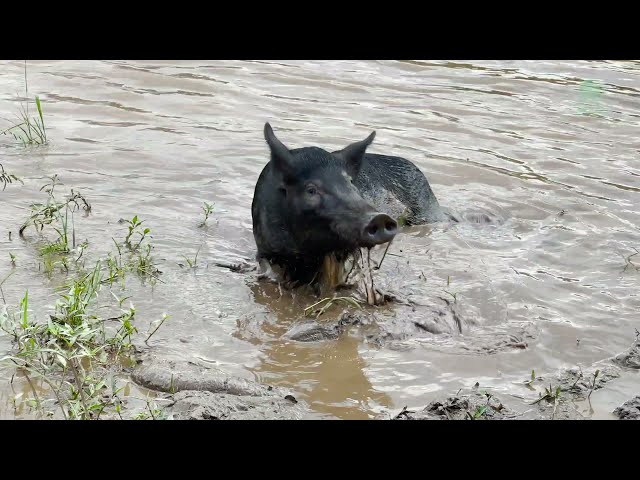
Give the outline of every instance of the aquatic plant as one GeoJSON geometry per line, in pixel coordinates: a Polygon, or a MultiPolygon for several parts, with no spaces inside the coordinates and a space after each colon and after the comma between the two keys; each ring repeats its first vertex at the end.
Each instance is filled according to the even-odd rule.
{"type": "MultiPolygon", "coordinates": [[[[29,110],[29,103],[22,103],[20,109],[18,117],[18,122],[0,133],[4,135],[10,134],[19,142],[24,146],[39,145],[46,145],[48,142],[46,129],[43,115],[41,102],[39,96],[35,96],[35,103],[38,113],[38,117],[30,117],[29,110]]],[[[25,97],[28,98],[27,65],[25,60],[24,65],[25,89],[25,97]]]]}

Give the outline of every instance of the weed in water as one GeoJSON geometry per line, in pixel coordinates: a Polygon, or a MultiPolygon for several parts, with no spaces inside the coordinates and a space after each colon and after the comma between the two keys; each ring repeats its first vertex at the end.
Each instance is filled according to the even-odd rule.
{"type": "Polygon", "coordinates": [[[554,420],[557,407],[560,399],[561,392],[561,388],[559,385],[554,391],[551,385],[547,388],[545,386],[545,392],[543,396],[541,392],[539,395],[539,398],[532,403],[532,405],[540,402],[546,400],[554,403],[554,406],[552,416],[554,420]]]}
{"type": "Polygon", "coordinates": [[[163,324],[169,317],[169,315],[165,313],[164,313],[162,318],[154,329],[148,336],[145,340],[145,342],[146,344],[149,340],[163,324]]]}
{"type": "MultiPolygon", "coordinates": [[[[148,241],[143,244],[146,239],[150,238],[151,228],[142,228],[143,220],[139,220],[137,215],[128,221],[123,221],[127,224],[128,232],[123,243],[131,253],[138,255],[134,258],[130,258],[127,266],[132,266],[135,271],[142,277],[150,276],[154,281],[160,281],[157,275],[161,273],[156,267],[152,260],[151,252],[153,247],[148,241]]],[[[115,243],[121,258],[122,254],[120,247],[115,243]]],[[[120,263],[121,268],[123,263],[120,263]]]]}
{"type": "MultiPolygon", "coordinates": [[[[38,117],[31,118],[29,112],[29,105],[27,100],[26,105],[22,103],[19,115],[18,123],[1,132],[0,133],[5,135],[10,133],[16,141],[20,142],[23,146],[40,145],[44,145],[48,143],[45,124],[43,116],[40,98],[36,95],[35,101],[38,117]]],[[[27,76],[27,65],[25,60],[24,66],[25,88],[25,97],[29,98],[27,76]]]]}
{"type": "MultiPolygon", "coordinates": [[[[190,269],[191,267],[192,269],[197,267],[197,259],[201,246],[200,246],[197,251],[195,255],[195,258],[192,260],[187,257],[183,255],[183,257],[187,263],[190,269]]],[[[184,265],[180,264],[178,265],[182,266],[184,265]]]]}
{"type": "Polygon", "coordinates": [[[42,111],[40,99],[36,95],[35,101],[39,117],[29,118],[28,106],[21,105],[18,123],[6,129],[0,133],[5,135],[10,133],[16,141],[20,142],[23,146],[46,145],[48,141],[42,111]]]}
{"type": "MultiPolygon", "coordinates": [[[[453,302],[454,304],[457,303],[457,298],[458,292],[452,293],[448,290],[447,289],[443,289],[443,292],[449,295],[453,298],[453,302]]],[[[447,276],[447,287],[449,287],[451,283],[451,277],[449,276],[447,276]]]]}
{"type": "Polygon", "coordinates": [[[13,270],[9,272],[5,278],[0,281],[0,295],[1,295],[3,300],[3,304],[6,304],[6,299],[5,301],[4,293],[2,289],[3,284],[7,281],[9,277],[15,273],[15,270],[13,270]]]}
{"type": "Polygon", "coordinates": [[[544,400],[548,400],[550,401],[560,397],[561,390],[560,386],[556,387],[555,394],[551,385],[549,387],[545,387],[545,392],[543,396],[541,392],[539,395],[539,398],[533,402],[532,403],[532,404],[536,404],[544,400]]]}
{"type": "Polygon", "coordinates": [[[153,263],[151,255],[151,251],[153,247],[149,244],[147,244],[144,249],[139,252],[136,262],[136,269],[137,273],[141,276],[148,276],[155,280],[160,281],[157,276],[160,272],[153,263]]]}
{"type": "Polygon", "coordinates": [[[52,225],[58,236],[54,241],[50,242],[41,249],[41,254],[46,255],[54,253],[65,254],[76,248],[76,237],[74,215],[78,210],[82,209],[86,212],[91,211],[91,206],[84,196],[72,189],[70,196],[60,203],[54,195],[55,186],[62,185],[58,179],[57,175],[50,177],[51,183],[45,184],[40,190],[45,190],[48,195],[47,204],[38,203],[31,206],[32,210],[31,216],[24,222],[19,231],[21,236],[30,225],[37,231],[43,232],[45,225],[52,225]]]}
{"type": "Polygon", "coordinates": [[[112,295],[117,302],[119,307],[121,308],[123,303],[128,299],[132,297],[126,297],[120,298],[113,292],[111,292],[112,295]]]}
{"type": "Polygon", "coordinates": [[[573,383],[571,387],[572,389],[577,385],[578,381],[579,381],[583,378],[583,374],[582,370],[580,366],[578,366],[579,370],[579,372],[574,383],[573,383]]]}
{"type": "Polygon", "coordinates": [[[356,307],[360,309],[362,308],[358,302],[354,298],[350,297],[339,297],[335,296],[326,298],[325,298],[304,309],[305,316],[308,316],[312,314],[316,314],[316,318],[318,318],[332,305],[336,303],[345,303],[356,307]]]}
{"type": "Polygon", "coordinates": [[[111,287],[118,278],[122,283],[122,287],[124,290],[125,284],[125,271],[121,264],[109,253],[106,260],[106,264],[108,269],[108,276],[105,280],[111,287]]]}
{"type": "Polygon", "coordinates": [[[353,280],[360,284],[361,290],[366,298],[366,303],[370,305],[379,305],[384,303],[386,298],[390,296],[383,292],[374,285],[374,272],[380,269],[383,261],[387,255],[392,256],[396,255],[387,252],[392,242],[388,242],[382,257],[378,264],[374,259],[372,267],[371,249],[361,249],[357,250],[354,254],[348,257],[344,265],[351,264],[350,268],[342,280],[338,285],[348,285],[351,280],[353,280]],[[365,250],[366,250],[366,261],[365,258],[365,250]]]}
{"type": "Polygon", "coordinates": [[[88,246],[88,241],[86,240],[80,244],[77,248],[78,253],[78,257],[74,260],[77,265],[83,255],[85,250],[88,246]]]}
{"type": "Polygon", "coordinates": [[[204,202],[202,209],[204,213],[204,220],[198,226],[202,227],[206,226],[207,222],[208,219],[213,210],[215,203],[211,203],[204,202]]]}
{"type": "Polygon", "coordinates": [[[125,279],[127,266],[123,264],[122,255],[122,251],[120,245],[112,238],[115,246],[118,253],[117,257],[113,256],[111,252],[108,253],[106,263],[108,270],[108,278],[102,281],[112,286],[117,279],[120,279],[122,288],[125,289],[125,279]]]}
{"type": "Polygon", "coordinates": [[[591,396],[595,388],[598,375],[599,377],[600,371],[598,368],[594,373],[594,375],[590,391],[588,395],[589,400],[591,396]]]}
{"type": "Polygon", "coordinates": [[[536,375],[534,370],[531,371],[531,376],[530,380],[524,382],[526,386],[530,388],[531,389],[533,389],[532,385],[535,380],[536,380],[536,375]]]}
{"type": "Polygon", "coordinates": [[[7,185],[13,183],[14,181],[22,183],[24,186],[24,182],[16,176],[12,174],[8,174],[5,170],[2,164],[0,164],[0,181],[3,185],[2,191],[3,190],[4,191],[5,190],[7,185]]]}
{"type": "Polygon", "coordinates": [[[132,219],[125,222],[128,227],[128,233],[125,238],[124,243],[130,251],[134,251],[138,249],[146,237],[152,231],[148,228],[141,228],[143,221],[139,220],[136,214],[132,219]],[[137,235],[140,239],[136,242],[131,240],[137,235]]]}
{"type": "Polygon", "coordinates": [[[362,270],[363,276],[362,283],[366,292],[367,302],[370,305],[375,305],[379,302],[376,296],[376,289],[375,289],[373,273],[371,266],[370,249],[367,249],[367,263],[365,267],[364,261],[364,257],[361,253],[362,265],[362,270]]]}
{"type": "Polygon", "coordinates": [[[25,378],[31,387],[33,398],[26,400],[43,416],[51,416],[52,412],[45,409],[51,400],[41,398],[31,380],[36,379],[47,385],[64,417],[82,419],[98,419],[106,409],[112,410],[121,417],[121,405],[113,371],[119,365],[119,361],[133,353],[132,339],[138,332],[134,324],[136,311],[133,306],[125,310],[121,309],[123,301],[119,301],[120,315],[104,320],[95,314],[95,303],[103,283],[101,262],[97,262],[95,268],[89,273],[73,281],[69,288],[56,302],[54,311],[46,323],[37,323],[29,317],[29,296],[27,291],[16,311],[6,308],[0,314],[0,328],[12,337],[15,347],[15,353],[2,359],[16,367],[25,378]],[[117,321],[117,327],[106,327],[106,322],[117,321]]]}
{"type": "Polygon", "coordinates": [[[147,238],[150,232],[150,228],[141,229],[142,222],[135,216],[132,220],[127,222],[129,231],[122,245],[112,239],[117,251],[117,256],[109,253],[106,260],[106,266],[108,270],[108,276],[103,281],[112,285],[118,278],[121,282],[123,290],[125,286],[125,278],[127,272],[135,272],[141,277],[151,277],[152,281],[162,281],[157,277],[161,273],[157,268],[153,262],[151,254],[153,247],[149,242],[142,245],[142,241],[147,238]],[[140,241],[136,242],[131,242],[132,238],[136,233],[140,235],[140,241]],[[123,254],[123,245],[129,250],[128,254],[123,254]]]}
{"type": "Polygon", "coordinates": [[[151,418],[153,420],[165,420],[167,417],[166,413],[161,409],[159,408],[155,402],[153,402],[153,406],[147,397],[146,402],[145,410],[142,411],[133,416],[132,419],[137,420],[147,420],[151,418]]]}
{"type": "Polygon", "coordinates": [[[635,253],[631,254],[626,257],[623,256],[623,257],[625,261],[625,265],[622,271],[624,272],[628,269],[634,268],[636,271],[640,270],[640,265],[637,265],[633,260],[632,262],[632,258],[639,254],[640,254],[640,251],[634,247],[632,247],[635,251],[635,253]]]}

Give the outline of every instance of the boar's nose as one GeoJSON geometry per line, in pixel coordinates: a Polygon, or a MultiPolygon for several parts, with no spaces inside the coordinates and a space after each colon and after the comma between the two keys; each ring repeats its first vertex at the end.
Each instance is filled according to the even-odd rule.
{"type": "Polygon", "coordinates": [[[397,222],[387,215],[385,214],[379,213],[374,215],[364,227],[362,234],[362,243],[367,247],[371,247],[391,241],[397,233],[397,222]]]}

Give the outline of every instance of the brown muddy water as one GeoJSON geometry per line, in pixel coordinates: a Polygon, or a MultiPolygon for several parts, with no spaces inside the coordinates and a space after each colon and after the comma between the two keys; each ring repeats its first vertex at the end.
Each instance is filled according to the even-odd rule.
{"type": "MultiPolygon", "coordinates": [[[[0,163],[26,183],[9,185],[0,195],[0,280],[12,270],[8,253],[16,256],[15,273],[2,285],[7,305],[17,305],[27,289],[35,319],[46,319],[64,275],[45,276],[35,244],[39,236],[30,230],[23,241],[16,233],[33,203],[47,199],[38,189],[55,173],[66,186],[82,192],[93,205],[91,216],[76,219],[77,237],[90,243],[85,254],[90,259],[103,258],[127,232],[117,220],[138,215],[152,231],[155,257],[163,282],[152,286],[127,278],[126,294],[136,306],[141,332],[165,312],[171,316],[149,343],[148,354],[213,366],[229,374],[289,388],[312,407],[311,418],[366,419],[424,404],[477,382],[501,396],[538,397],[522,385],[533,368],[540,376],[569,365],[587,366],[627,349],[638,326],[640,271],[624,262],[640,245],[640,62],[442,61],[41,61],[28,63],[28,94],[41,96],[50,146],[24,149],[7,136],[0,137],[0,163]],[[495,222],[406,228],[394,241],[378,275],[380,284],[400,292],[414,304],[391,303],[375,310],[388,331],[404,332],[404,323],[422,319],[434,327],[376,345],[355,327],[335,340],[316,343],[293,342],[282,336],[316,299],[281,291],[271,284],[257,281],[254,273],[235,273],[215,263],[252,261],[255,253],[250,210],[255,182],[268,157],[262,131],[265,121],[271,122],[279,138],[290,147],[313,145],[335,150],[378,131],[370,152],[403,156],[415,162],[427,176],[441,204],[467,216],[487,216],[495,222]],[[431,307],[439,296],[454,300],[463,323],[461,335],[446,318],[433,320],[431,307]],[[216,203],[207,228],[199,228],[203,201],[216,203]],[[184,256],[193,258],[199,248],[198,269],[183,268],[184,256]]],[[[0,64],[0,129],[9,127],[24,95],[24,62],[3,60],[0,64]]],[[[640,391],[639,375],[627,371],[612,387],[593,392],[591,418],[610,418],[613,409],[640,391]]],[[[0,374],[0,418],[29,416],[12,406],[11,370],[0,374]]],[[[0,358],[12,348],[8,337],[0,335],[0,358]]]]}

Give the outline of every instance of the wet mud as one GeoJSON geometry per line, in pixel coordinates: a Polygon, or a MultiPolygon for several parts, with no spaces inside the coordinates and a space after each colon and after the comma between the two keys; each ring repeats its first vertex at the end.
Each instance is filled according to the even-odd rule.
{"type": "MultiPolygon", "coordinates": [[[[636,341],[628,350],[614,357],[597,363],[585,369],[579,367],[563,368],[548,377],[537,377],[526,383],[532,392],[537,392],[537,399],[534,394],[528,400],[523,397],[510,395],[499,397],[493,394],[491,389],[483,389],[479,383],[468,391],[459,391],[440,400],[435,400],[422,409],[410,409],[405,407],[391,419],[398,420],[505,420],[511,419],[532,420],[588,420],[594,409],[583,410],[578,406],[582,403],[589,402],[592,392],[607,388],[611,383],[620,378],[624,370],[638,368],[640,342],[636,341]]],[[[640,397],[636,396],[610,412],[619,419],[640,419],[640,397]]],[[[392,414],[386,412],[387,418],[392,414]]]]}

